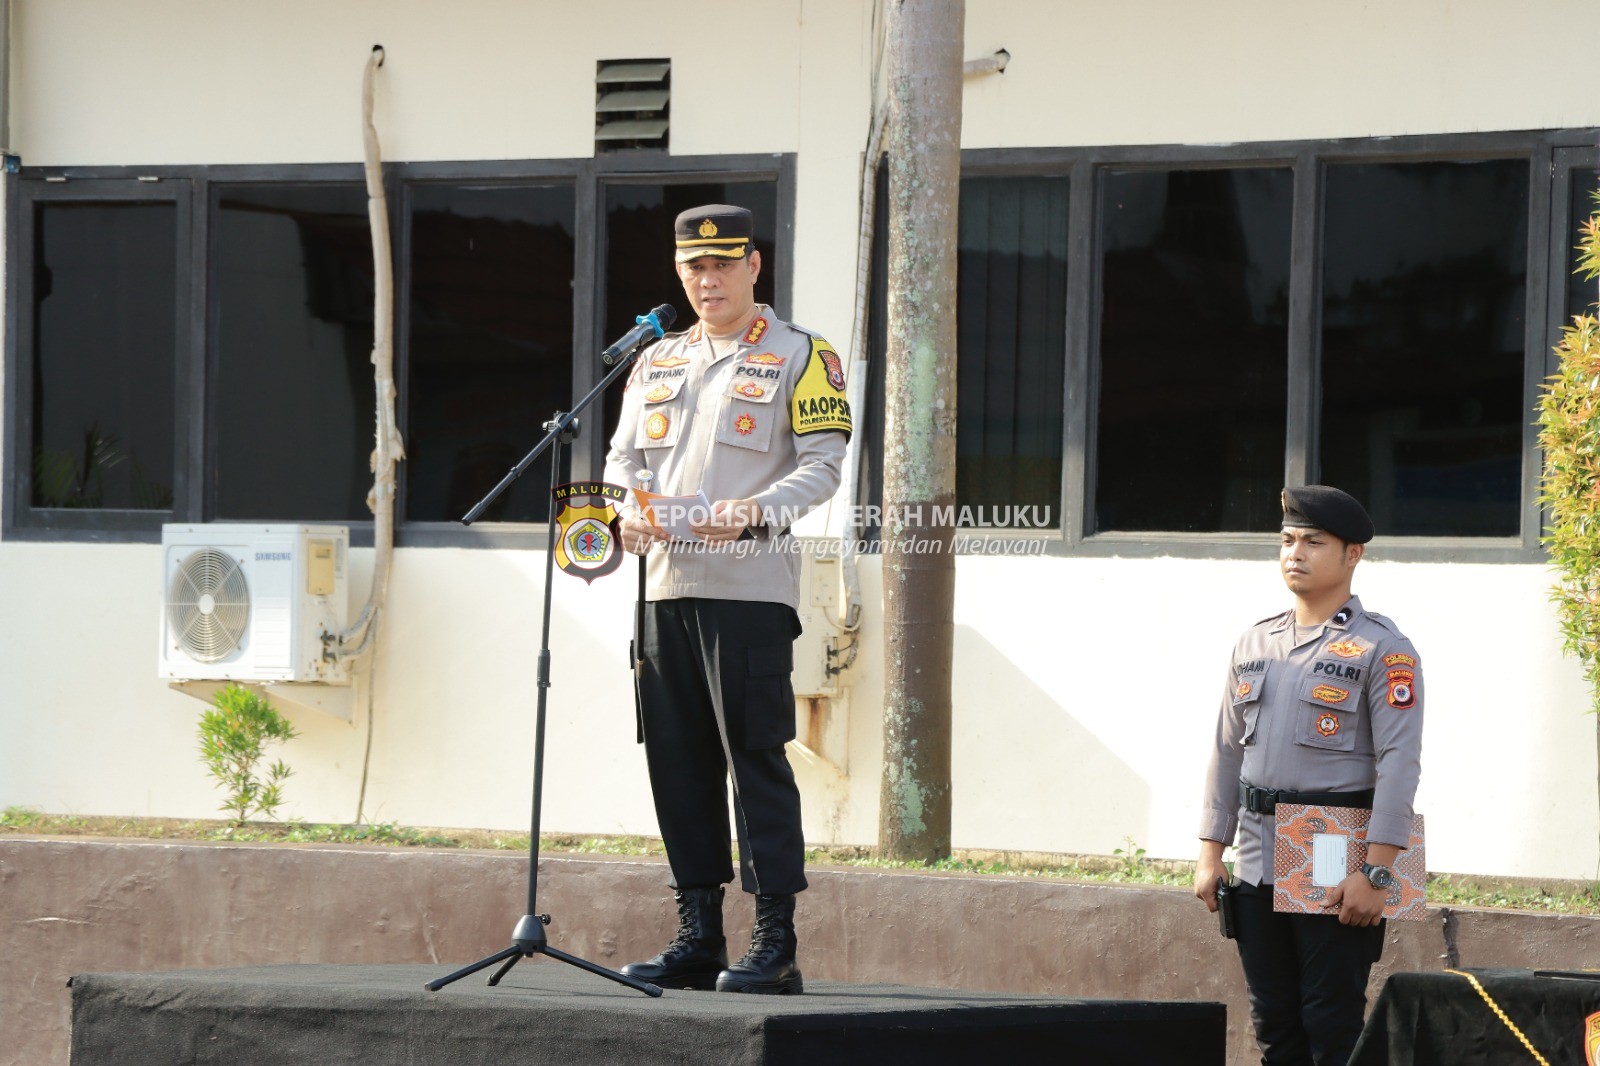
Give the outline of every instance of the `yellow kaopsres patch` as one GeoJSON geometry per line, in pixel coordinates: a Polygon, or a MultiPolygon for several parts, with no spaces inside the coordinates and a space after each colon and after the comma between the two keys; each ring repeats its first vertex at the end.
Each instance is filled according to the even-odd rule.
{"type": "Polygon", "coordinates": [[[824,431],[838,431],[849,435],[852,430],[851,414],[845,392],[845,378],[840,358],[824,340],[813,337],[807,365],[796,384],[791,401],[791,420],[794,434],[801,435],[824,431]]]}

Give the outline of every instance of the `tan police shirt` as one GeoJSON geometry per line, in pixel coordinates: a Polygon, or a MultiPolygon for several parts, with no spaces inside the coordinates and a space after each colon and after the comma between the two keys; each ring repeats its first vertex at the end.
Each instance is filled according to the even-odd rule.
{"type": "Polygon", "coordinates": [[[822,337],[780,320],[763,305],[751,326],[738,339],[713,343],[698,323],[686,332],[672,333],[642,352],[625,392],[621,414],[606,462],[604,480],[632,491],[641,486],[635,475],[644,468],[655,474],[649,491],[674,497],[703,491],[709,501],[755,498],[764,515],[755,538],[720,544],[676,542],[651,548],[647,566],[648,600],[695,597],[777,602],[797,607],[800,560],[797,543],[786,531],[798,518],[830,498],[838,488],[851,425],[841,359],[822,337]]]}
{"type": "Polygon", "coordinates": [[[1227,844],[1238,834],[1237,880],[1253,884],[1273,881],[1274,816],[1244,811],[1237,800],[1239,779],[1260,787],[1308,792],[1345,792],[1375,789],[1368,841],[1405,847],[1409,841],[1414,798],[1419,779],[1423,713],[1422,671],[1416,650],[1390,619],[1365,611],[1358,597],[1353,597],[1323,626],[1295,627],[1293,610],[1255,624],[1237,643],[1229,667],[1207,779],[1199,837],[1227,844]]]}

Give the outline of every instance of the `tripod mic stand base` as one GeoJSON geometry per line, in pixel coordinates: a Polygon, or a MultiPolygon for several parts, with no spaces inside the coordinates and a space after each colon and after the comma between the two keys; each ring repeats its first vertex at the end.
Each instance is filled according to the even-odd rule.
{"type": "Polygon", "coordinates": [[[488,986],[496,986],[503,976],[522,958],[541,954],[634,989],[652,997],[660,997],[664,990],[659,986],[599,965],[549,946],[544,928],[551,920],[548,914],[527,914],[520,919],[514,931],[512,945],[450,974],[425,984],[427,990],[436,992],[455,981],[498,963],[499,967],[487,981],[488,986]]]}

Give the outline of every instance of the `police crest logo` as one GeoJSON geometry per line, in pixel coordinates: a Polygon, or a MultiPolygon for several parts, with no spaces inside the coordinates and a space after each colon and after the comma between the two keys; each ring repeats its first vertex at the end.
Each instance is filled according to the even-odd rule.
{"type": "Polygon", "coordinates": [[[1586,1066],[1600,1066],[1600,1011],[1588,1016],[1585,1021],[1584,1046],[1586,1066]]]}
{"type": "Polygon", "coordinates": [[[1414,671],[1398,668],[1387,671],[1386,678],[1388,686],[1387,701],[1390,706],[1403,710],[1411,708],[1415,704],[1414,681],[1414,671]]]}
{"type": "Polygon", "coordinates": [[[744,382],[735,386],[735,391],[744,396],[752,398],[758,398],[764,395],[766,391],[762,387],[751,382],[744,382]]]}
{"type": "Polygon", "coordinates": [[[658,411],[654,413],[646,420],[645,427],[646,435],[653,440],[660,440],[665,437],[670,426],[670,422],[666,415],[658,411]]]}
{"type": "Polygon", "coordinates": [[[742,435],[748,435],[752,433],[756,427],[756,422],[754,418],[748,414],[740,414],[735,421],[735,431],[742,435]]]}
{"type": "Polygon", "coordinates": [[[1333,736],[1339,732],[1340,726],[1340,720],[1337,715],[1325,712],[1319,716],[1316,725],[1318,733],[1325,737],[1333,736]]]}
{"type": "Polygon", "coordinates": [[[1253,689],[1252,683],[1246,681],[1241,681],[1236,688],[1234,695],[1235,702],[1243,700],[1250,694],[1253,689]]]}
{"type": "Polygon", "coordinates": [[[846,388],[846,381],[840,360],[835,352],[822,348],[818,353],[826,368],[827,381],[837,390],[842,391],[846,388]]]}
{"type": "Polygon", "coordinates": [[[562,571],[589,583],[618,569],[622,561],[618,531],[620,517],[616,504],[627,498],[624,488],[603,482],[561,484],[551,491],[556,507],[554,519],[557,525],[555,561],[562,571]]]}

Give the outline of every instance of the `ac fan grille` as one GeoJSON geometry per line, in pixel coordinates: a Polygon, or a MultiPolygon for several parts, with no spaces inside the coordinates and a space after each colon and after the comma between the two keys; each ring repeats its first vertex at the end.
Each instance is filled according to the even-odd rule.
{"type": "Polygon", "coordinates": [[[249,591],[240,563],[229,554],[214,548],[202,548],[187,556],[176,569],[169,590],[167,612],[171,639],[189,656],[198,662],[215,662],[239,651],[248,625],[250,612],[249,591]]]}

